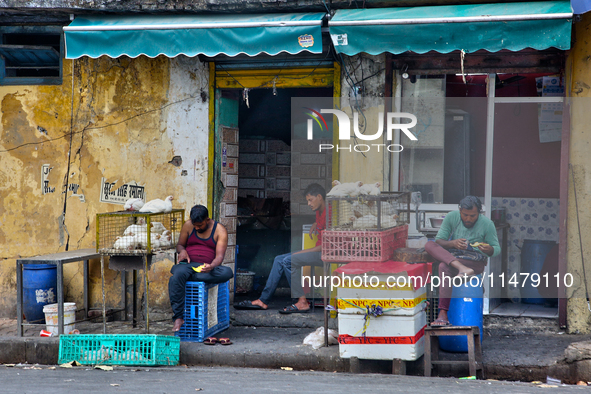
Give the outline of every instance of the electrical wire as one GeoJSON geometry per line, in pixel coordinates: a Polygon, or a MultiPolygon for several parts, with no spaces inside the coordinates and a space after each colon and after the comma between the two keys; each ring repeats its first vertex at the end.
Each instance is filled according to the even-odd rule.
{"type": "MultiPolygon", "coordinates": [[[[44,141],[36,142],[31,142],[22,144],[15,147],[3,150],[0,150],[0,153],[4,153],[12,151],[26,146],[33,145],[38,145],[62,139],[79,134],[83,133],[88,130],[96,130],[110,127],[125,123],[131,120],[144,115],[155,112],[160,111],[170,106],[193,99],[197,98],[197,95],[195,95],[173,102],[164,105],[158,108],[139,113],[130,117],[117,122],[104,125],[100,126],[89,127],[85,127],[81,130],[77,131],[72,131],[69,133],[53,138],[44,141]]],[[[107,113],[107,115],[111,113],[107,113]]]]}

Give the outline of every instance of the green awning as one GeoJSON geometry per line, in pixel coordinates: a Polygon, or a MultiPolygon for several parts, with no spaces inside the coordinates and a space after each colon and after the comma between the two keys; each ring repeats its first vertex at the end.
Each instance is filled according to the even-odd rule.
{"type": "Polygon", "coordinates": [[[564,50],[570,49],[572,21],[572,10],[569,1],[544,1],[539,2],[417,7],[339,10],[329,22],[329,29],[336,51],[348,55],[353,55],[363,52],[373,55],[389,52],[395,54],[411,51],[417,53],[425,53],[431,51],[447,53],[457,50],[472,52],[483,49],[494,52],[504,49],[514,51],[530,48],[540,50],[552,47],[564,50]]]}
{"type": "Polygon", "coordinates": [[[281,52],[295,54],[305,51],[313,53],[322,53],[321,23],[325,13],[290,13],[292,14],[208,15],[165,15],[119,16],[79,16],[68,26],[64,27],[66,58],[75,59],[84,56],[95,58],[104,55],[114,58],[124,55],[134,58],[141,55],[155,57],[161,54],[170,57],[175,57],[181,54],[191,57],[201,54],[212,57],[221,54],[232,56],[243,54],[253,56],[263,53],[275,55],[281,52]]]}

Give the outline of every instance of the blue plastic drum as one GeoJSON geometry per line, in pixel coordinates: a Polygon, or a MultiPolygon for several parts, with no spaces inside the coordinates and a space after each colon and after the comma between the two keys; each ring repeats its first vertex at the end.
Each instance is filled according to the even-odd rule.
{"type": "MultiPolygon", "coordinates": [[[[468,281],[460,286],[453,286],[452,296],[448,313],[448,319],[451,324],[457,326],[478,326],[480,331],[480,337],[482,342],[483,334],[483,297],[482,276],[479,275],[470,277],[468,281]]],[[[442,350],[453,352],[468,352],[468,344],[466,336],[441,336],[439,339],[439,345],[442,350]]]]}
{"type": "Polygon", "coordinates": [[[545,300],[540,294],[538,288],[532,280],[531,277],[532,274],[537,274],[541,276],[541,272],[547,255],[556,245],[556,241],[546,241],[525,239],[521,251],[521,272],[530,274],[524,282],[520,290],[521,298],[521,302],[528,304],[544,304],[545,300]]]}
{"type": "Polygon", "coordinates": [[[23,312],[28,323],[45,323],[45,315],[43,311],[43,307],[48,304],[57,303],[57,266],[48,264],[23,264],[23,312]]]}

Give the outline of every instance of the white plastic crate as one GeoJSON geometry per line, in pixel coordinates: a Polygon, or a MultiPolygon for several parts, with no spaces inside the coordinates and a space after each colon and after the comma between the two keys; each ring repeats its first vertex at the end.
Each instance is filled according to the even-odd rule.
{"type": "Polygon", "coordinates": [[[418,360],[424,353],[424,330],[426,326],[426,316],[423,311],[413,316],[389,316],[371,317],[365,335],[361,334],[365,321],[363,315],[347,314],[338,314],[339,339],[339,347],[340,357],[345,358],[357,357],[361,359],[390,360],[396,359],[408,361],[418,360]]]}

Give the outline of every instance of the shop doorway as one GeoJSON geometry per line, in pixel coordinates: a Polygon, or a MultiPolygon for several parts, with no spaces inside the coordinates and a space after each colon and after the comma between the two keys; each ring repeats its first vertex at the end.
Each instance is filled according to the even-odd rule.
{"type": "MultiPolygon", "coordinates": [[[[259,89],[250,91],[248,101],[244,99],[239,100],[238,126],[239,130],[238,211],[238,226],[236,231],[237,253],[236,267],[240,272],[249,271],[255,274],[254,287],[263,286],[270,271],[275,256],[301,249],[301,230],[303,225],[313,223],[315,219],[312,211],[307,214],[291,216],[292,196],[296,206],[304,202],[298,194],[302,186],[296,182],[292,183],[292,171],[298,179],[298,169],[292,169],[291,156],[292,152],[291,105],[292,98],[305,97],[332,97],[333,88],[286,88],[284,89],[259,89]]],[[[320,173],[316,167],[313,173],[306,174],[306,182],[320,181],[320,173]]],[[[280,287],[288,287],[287,280],[283,278],[280,287]]],[[[237,294],[251,289],[236,288],[237,294]]],[[[326,174],[321,180],[325,184],[326,174]]]]}
{"type": "Polygon", "coordinates": [[[562,85],[560,75],[521,73],[514,74],[418,76],[402,81],[402,106],[431,115],[418,122],[424,137],[400,155],[400,185],[402,190],[422,191],[424,210],[433,209],[434,215],[441,215],[446,210],[455,210],[460,197],[467,194],[479,196],[486,205],[486,215],[496,221],[502,249],[502,255],[491,259],[487,269],[485,313],[502,315],[558,318],[557,289],[539,287],[526,278],[525,274],[551,277],[558,272],[558,246],[562,116],[562,85]],[[531,256],[531,245],[539,246],[544,255],[531,256]]]}
{"type": "MultiPolygon", "coordinates": [[[[213,120],[215,132],[212,143],[215,147],[212,206],[220,205],[219,217],[229,230],[229,254],[226,260],[232,259],[237,273],[254,274],[254,281],[246,280],[236,287],[236,293],[262,290],[276,255],[302,249],[302,225],[314,223],[314,215],[292,215],[293,207],[305,206],[305,200],[301,192],[316,177],[310,176],[300,183],[301,176],[296,173],[298,183],[292,180],[292,154],[291,99],[297,97],[339,97],[340,66],[332,63],[332,67],[320,67],[296,69],[285,68],[273,69],[220,70],[215,72],[215,87],[216,107],[213,120]],[[227,138],[223,135],[229,130],[235,131],[235,137],[227,138]],[[253,284],[253,288],[241,288],[242,283],[253,284]]],[[[330,182],[332,175],[330,171],[315,176],[323,178],[322,183],[330,182]]],[[[288,288],[286,279],[283,285],[288,288]]]]}

